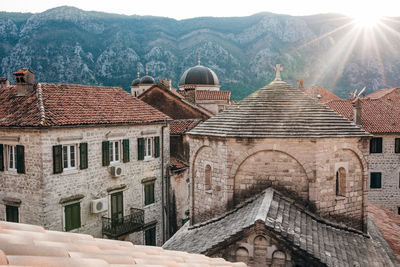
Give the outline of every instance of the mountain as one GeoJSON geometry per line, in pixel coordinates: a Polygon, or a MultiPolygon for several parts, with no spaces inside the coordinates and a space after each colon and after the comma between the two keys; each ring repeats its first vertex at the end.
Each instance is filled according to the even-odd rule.
{"type": "Polygon", "coordinates": [[[143,76],[147,65],[149,74],[156,78],[170,78],[176,87],[180,77],[186,68],[196,65],[198,52],[201,56],[201,64],[212,68],[218,76],[223,89],[232,90],[234,99],[241,99],[273,79],[274,75],[272,68],[277,62],[283,66],[283,79],[296,86],[296,79],[304,79],[306,86],[318,84],[331,89],[341,97],[346,97],[348,92],[367,86],[367,93],[381,88],[400,86],[399,19],[394,18],[385,21],[385,25],[373,30],[356,28],[347,17],[335,14],[325,14],[299,17],[269,13],[261,13],[246,17],[217,18],[207,17],[179,20],[161,17],[143,16],[130,16],[84,11],[73,7],[63,6],[35,14],[0,12],[0,77],[7,77],[12,80],[12,73],[22,67],[30,67],[39,81],[63,83],[76,83],[120,86],[128,90],[132,80],[136,78],[137,68],[143,76]]]}

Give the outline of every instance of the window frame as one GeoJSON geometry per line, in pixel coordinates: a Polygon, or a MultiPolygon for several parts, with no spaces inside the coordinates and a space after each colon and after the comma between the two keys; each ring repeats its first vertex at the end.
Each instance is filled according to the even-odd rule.
{"type": "Polygon", "coordinates": [[[5,162],[6,170],[12,172],[17,172],[17,145],[9,144],[5,144],[5,154],[6,158],[5,162]],[[11,160],[10,151],[11,150],[12,150],[13,156],[13,167],[10,167],[11,160]]]}
{"type": "MultiPolygon", "coordinates": [[[[370,183],[369,188],[372,189],[382,189],[382,172],[374,171],[375,172],[370,172],[370,183]],[[381,186],[377,187],[375,186],[376,182],[374,182],[374,187],[372,187],[373,183],[372,184],[373,175],[378,175],[379,173],[379,179],[380,177],[379,185],[381,186]]],[[[378,177],[373,177],[376,178],[378,177]]]]}
{"type": "Polygon", "coordinates": [[[77,170],[78,168],[78,144],[62,144],[62,163],[63,171],[77,170]],[[67,167],[65,167],[65,157],[64,148],[68,149],[67,150],[67,160],[66,158],[67,167]],[[71,153],[71,148],[72,146],[74,151],[73,153],[74,155],[72,159],[71,153]],[[75,166],[72,166],[72,161],[73,159],[74,165],[75,166]]]}
{"type": "Polygon", "coordinates": [[[376,154],[383,153],[383,138],[381,137],[373,137],[370,141],[370,154],[376,154]]]}
{"type": "MultiPolygon", "coordinates": [[[[69,203],[63,206],[64,224],[64,231],[68,232],[72,230],[81,228],[82,226],[81,206],[81,202],[72,202],[74,203],[69,203]],[[67,223],[67,208],[71,208],[71,217],[72,215],[72,210],[74,206],[78,206],[79,208],[79,223],[76,224],[76,225],[72,222],[70,227],[66,227],[69,226],[67,223]]],[[[73,220],[73,218],[70,219],[73,220]]]]}
{"type": "Polygon", "coordinates": [[[395,143],[394,152],[395,154],[399,154],[400,152],[400,138],[395,138],[395,143]]]}
{"type": "Polygon", "coordinates": [[[112,164],[116,164],[121,162],[122,148],[122,144],[121,140],[109,140],[109,163],[112,164]],[[119,148],[117,152],[115,148],[119,148]]]}
{"type": "Polygon", "coordinates": [[[153,158],[154,154],[154,146],[153,141],[154,143],[154,137],[144,137],[144,157],[145,161],[147,159],[153,158]],[[148,153],[149,151],[149,155],[148,153]]]}
{"type": "Polygon", "coordinates": [[[153,181],[151,182],[147,182],[143,184],[144,196],[144,206],[148,206],[154,204],[155,202],[155,182],[153,181]],[[148,194],[149,191],[147,190],[150,190],[145,188],[151,187],[152,194],[148,194]],[[151,197],[152,195],[152,199],[151,197]]]}

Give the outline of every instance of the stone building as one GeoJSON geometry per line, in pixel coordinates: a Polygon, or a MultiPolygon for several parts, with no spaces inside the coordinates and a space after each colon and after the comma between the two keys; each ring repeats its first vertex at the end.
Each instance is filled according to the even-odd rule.
{"type": "Polygon", "coordinates": [[[161,208],[166,205],[164,178],[167,174],[169,162],[169,117],[134,97],[120,88],[65,84],[34,83],[34,75],[26,68],[15,73],[16,84],[0,89],[0,187],[0,219],[5,220],[40,225],[47,229],[91,234],[96,237],[105,237],[131,240],[135,243],[161,245],[166,235],[166,219],[161,208]]]}
{"type": "Polygon", "coordinates": [[[373,93],[354,101],[348,99],[334,100],[327,102],[326,105],[345,117],[363,127],[367,131],[374,135],[369,144],[369,152],[367,156],[369,167],[368,182],[367,186],[368,190],[368,200],[382,207],[387,208],[400,215],[400,108],[398,104],[400,100],[400,88],[392,88],[379,90],[373,93]]]}
{"type": "Polygon", "coordinates": [[[169,240],[164,244],[164,248],[195,252],[236,261],[243,261],[253,266],[397,266],[393,252],[379,243],[382,238],[374,226],[367,223],[367,187],[368,168],[365,158],[368,153],[368,145],[371,135],[359,127],[308,96],[301,90],[281,81],[279,73],[281,68],[277,65],[277,75],[274,81],[228,109],[194,128],[187,134],[190,147],[191,207],[191,223],[184,226],[169,240]]]}

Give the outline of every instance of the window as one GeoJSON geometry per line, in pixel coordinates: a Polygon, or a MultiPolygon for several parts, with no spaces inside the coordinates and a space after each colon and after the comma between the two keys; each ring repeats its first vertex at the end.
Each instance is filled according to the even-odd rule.
{"type": "Polygon", "coordinates": [[[346,180],[346,171],[342,166],[341,169],[340,167],[336,173],[336,195],[339,196],[345,196],[346,180]]]}
{"type": "Polygon", "coordinates": [[[400,138],[395,138],[395,153],[400,153],[400,138]]]}
{"type": "Polygon", "coordinates": [[[144,236],[145,234],[145,245],[150,246],[156,246],[156,226],[153,227],[146,230],[145,231],[144,236]]]}
{"type": "Polygon", "coordinates": [[[371,176],[370,184],[370,188],[372,189],[381,188],[381,172],[371,172],[370,176],[371,176]]]}
{"type": "Polygon", "coordinates": [[[110,154],[109,152],[110,159],[110,163],[115,163],[120,161],[120,141],[110,141],[109,144],[109,148],[110,154]]]}
{"type": "Polygon", "coordinates": [[[19,215],[18,208],[19,207],[15,206],[6,205],[6,221],[11,222],[19,222],[19,215]]]}
{"type": "Polygon", "coordinates": [[[398,215],[400,215],[400,207],[398,207],[398,215]]]}
{"type": "Polygon", "coordinates": [[[205,170],[205,190],[211,190],[212,188],[211,184],[212,176],[212,170],[210,165],[206,165],[205,170]]]}
{"type": "Polygon", "coordinates": [[[156,137],[138,138],[138,160],[142,160],[152,158],[150,157],[158,158],[160,155],[160,138],[161,137],[157,136],[156,137]]]}
{"type": "Polygon", "coordinates": [[[151,157],[153,153],[152,152],[152,146],[153,138],[145,138],[145,158],[147,157],[151,157]]]}
{"type": "Polygon", "coordinates": [[[16,163],[17,159],[16,150],[16,146],[10,145],[6,145],[7,157],[7,169],[10,171],[16,171],[17,168],[16,163]]]}
{"type": "Polygon", "coordinates": [[[370,141],[370,153],[382,153],[382,138],[380,137],[378,138],[372,138],[370,141]]]}
{"type": "Polygon", "coordinates": [[[66,170],[76,169],[76,146],[74,145],[63,145],[62,147],[63,153],[63,157],[62,155],[63,161],[63,169],[66,170]]]}
{"type": "Polygon", "coordinates": [[[102,144],[102,156],[103,166],[107,166],[111,163],[116,163],[121,162],[121,157],[122,155],[122,160],[125,164],[125,162],[129,162],[129,139],[125,139],[123,140],[122,141],[122,147],[121,144],[121,140],[109,141],[103,141],[102,144]]]}
{"type": "Polygon", "coordinates": [[[123,221],[123,192],[121,192],[123,191],[112,194],[111,195],[111,216],[112,222],[113,224],[117,224],[123,221]]]}
{"type": "Polygon", "coordinates": [[[65,216],[65,231],[69,231],[81,227],[80,207],[80,202],[68,205],[67,204],[64,208],[65,216]]]}
{"type": "Polygon", "coordinates": [[[25,173],[24,156],[24,146],[18,145],[6,145],[0,144],[0,171],[4,171],[6,168],[6,170],[15,172],[20,173],[25,173]]]}
{"type": "Polygon", "coordinates": [[[147,205],[151,204],[155,202],[154,192],[155,184],[153,181],[152,183],[148,183],[144,184],[144,191],[145,201],[145,205],[147,205]]]}

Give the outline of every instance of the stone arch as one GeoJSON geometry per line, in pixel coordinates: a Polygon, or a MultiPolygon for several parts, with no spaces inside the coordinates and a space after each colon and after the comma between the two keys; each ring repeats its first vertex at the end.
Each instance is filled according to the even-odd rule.
{"type": "Polygon", "coordinates": [[[268,257],[267,251],[268,253],[269,240],[265,237],[262,235],[258,235],[254,238],[253,242],[254,252],[254,259],[255,263],[259,264],[259,266],[266,266],[267,264],[267,255],[268,257]]]}
{"type": "Polygon", "coordinates": [[[236,249],[235,254],[235,260],[238,262],[243,262],[247,264],[249,263],[249,254],[248,250],[244,247],[240,247],[236,249]]]}
{"type": "Polygon", "coordinates": [[[298,160],[291,155],[285,152],[277,150],[259,150],[257,152],[247,156],[236,169],[236,172],[233,179],[234,187],[234,194],[233,199],[236,204],[241,202],[252,195],[261,191],[267,187],[271,186],[292,192],[304,201],[308,201],[309,191],[308,193],[309,180],[305,169],[298,160]]]}
{"type": "Polygon", "coordinates": [[[272,262],[271,266],[274,267],[284,267],[286,264],[286,254],[283,252],[279,250],[277,250],[273,252],[272,257],[272,262]]]}

